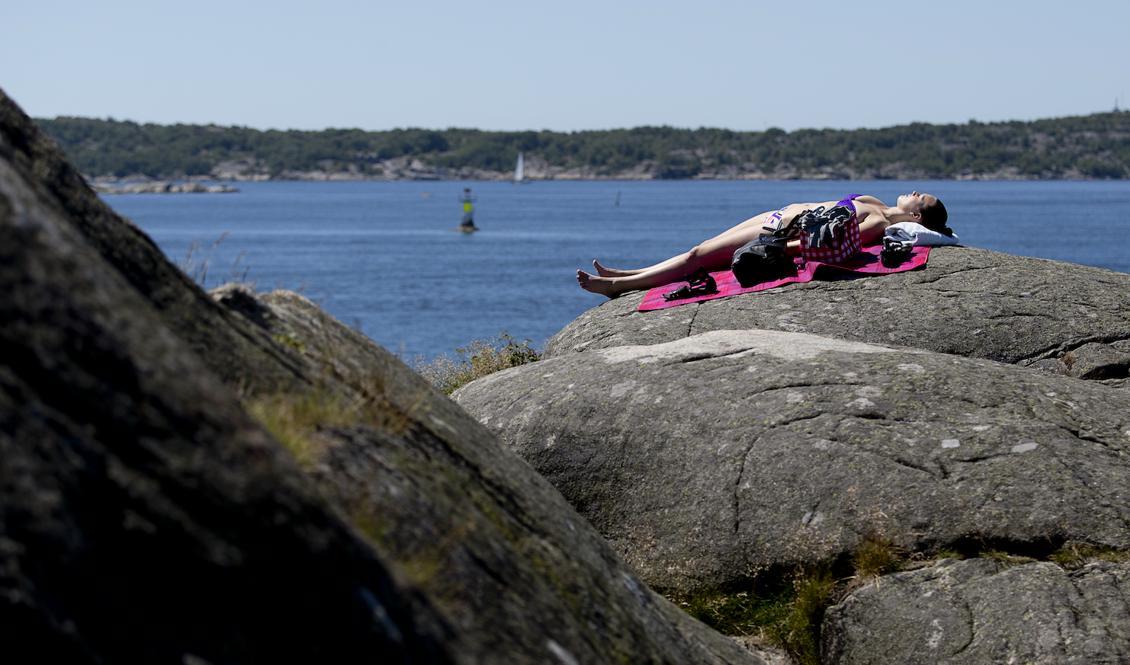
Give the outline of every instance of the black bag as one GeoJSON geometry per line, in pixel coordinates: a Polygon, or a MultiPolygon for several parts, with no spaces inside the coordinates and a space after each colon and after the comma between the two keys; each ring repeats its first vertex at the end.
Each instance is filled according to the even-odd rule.
{"type": "Polygon", "coordinates": [[[889,268],[896,268],[910,258],[914,245],[913,240],[902,240],[891,236],[885,235],[883,239],[883,248],[880,254],[880,261],[883,266],[889,268]]]}
{"type": "Polygon", "coordinates": [[[689,283],[675,290],[663,295],[664,300],[670,301],[712,294],[718,291],[716,283],[712,275],[704,269],[700,269],[683,279],[689,283]]]}
{"type": "Polygon", "coordinates": [[[787,255],[786,248],[788,239],[784,234],[776,235],[762,234],[756,239],[738,249],[733,256],[731,269],[736,279],[742,287],[748,287],[755,284],[795,274],[796,267],[792,259],[787,255]]]}

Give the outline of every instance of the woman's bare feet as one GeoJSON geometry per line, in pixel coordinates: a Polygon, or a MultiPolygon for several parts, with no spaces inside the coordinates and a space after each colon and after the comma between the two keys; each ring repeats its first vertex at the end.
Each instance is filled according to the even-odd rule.
{"type": "Polygon", "coordinates": [[[577,270],[577,281],[581,288],[587,291],[604,295],[610,298],[616,297],[621,291],[615,283],[614,278],[592,275],[581,270],[577,270]]]}
{"type": "Polygon", "coordinates": [[[622,270],[604,267],[598,260],[593,259],[592,264],[598,275],[604,277],[616,277],[633,275],[642,271],[638,270],[622,270]]]}

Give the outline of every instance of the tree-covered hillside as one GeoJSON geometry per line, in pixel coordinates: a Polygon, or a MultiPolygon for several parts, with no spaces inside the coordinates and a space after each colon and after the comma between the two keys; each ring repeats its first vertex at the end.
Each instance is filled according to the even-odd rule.
{"type": "Polygon", "coordinates": [[[512,170],[518,152],[524,152],[531,177],[736,178],[749,177],[922,178],[1010,177],[1015,178],[1130,178],[1130,111],[1022,122],[935,125],[920,123],[877,129],[739,132],[720,129],[682,129],[658,127],[564,133],[547,131],[493,132],[465,129],[402,129],[374,132],[346,128],[317,131],[281,131],[207,125],[161,125],[72,117],[37,120],[88,176],[137,176],[168,178],[187,176],[299,178],[321,177],[499,177],[512,170]]]}

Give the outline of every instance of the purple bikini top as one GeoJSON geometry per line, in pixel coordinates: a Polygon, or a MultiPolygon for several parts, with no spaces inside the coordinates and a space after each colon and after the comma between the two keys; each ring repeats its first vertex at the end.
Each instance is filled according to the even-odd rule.
{"type": "Polygon", "coordinates": [[[841,200],[835,205],[840,206],[848,207],[854,211],[855,207],[853,203],[854,199],[862,196],[862,194],[849,194],[848,196],[841,200]]]}

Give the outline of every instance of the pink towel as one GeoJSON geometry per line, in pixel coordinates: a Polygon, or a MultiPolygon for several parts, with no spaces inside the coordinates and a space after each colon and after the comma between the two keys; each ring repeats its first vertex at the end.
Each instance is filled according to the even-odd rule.
{"type": "Polygon", "coordinates": [[[931,247],[914,247],[909,258],[897,267],[887,268],[880,263],[881,244],[863,248],[860,253],[848,261],[837,264],[810,261],[796,275],[744,287],[739,284],[730,270],[724,270],[711,273],[719,290],[715,293],[670,301],[663,300],[663,295],[677,289],[685,284],[686,280],[650,289],[638,307],[641,312],[675,307],[680,305],[766,290],[787,284],[808,282],[814,279],[818,270],[830,269],[863,275],[877,275],[901,272],[925,266],[931,247]]]}

